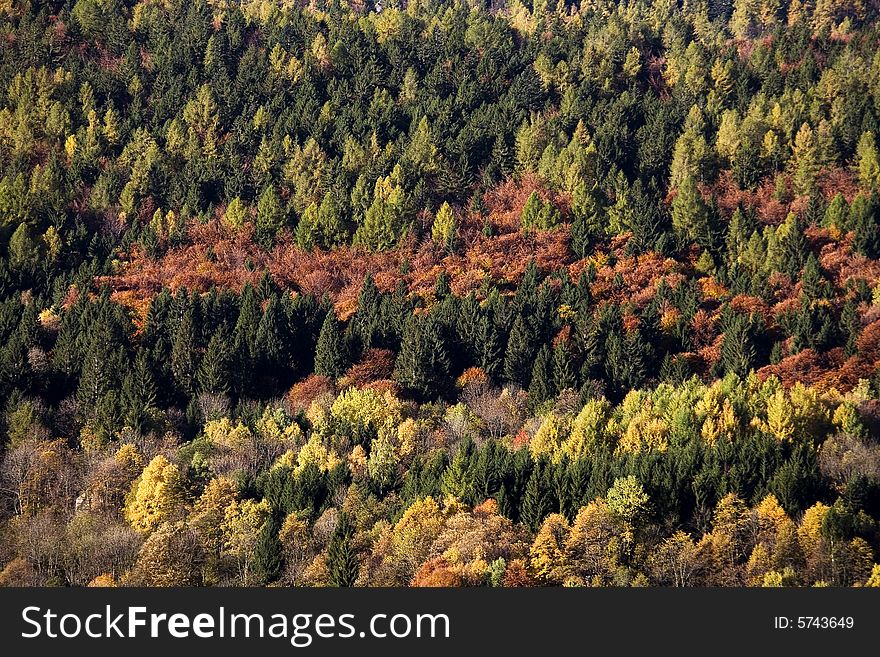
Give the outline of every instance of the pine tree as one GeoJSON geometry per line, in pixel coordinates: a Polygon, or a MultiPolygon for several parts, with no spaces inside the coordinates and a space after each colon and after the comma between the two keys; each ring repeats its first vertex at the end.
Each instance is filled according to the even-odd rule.
{"type": "Polygon", "coordinates": [[[844,351],[847,356],[854,356],[857,352],[857,340],[861,331],[861,320],[856,305],[853,300],[848,300],[844,305],[841,312],[840,325],[841,330],[845,339],[845,344],[844,351]]]}
{"type": "Polygon", "coordinates": [[[538,461],[535,465],[527,483],[520,511],[521,520],[533,533],[538,531],[545,516],[552,511],[549,491],[545,481],[545,470],[547,466],[538,461]]]}
{"type": "Polygon", "coordinates": [[[345,513],[340,513],[336,526],[332,534],[327,548],[326,563],[329,574],[329,582],[332,587],[352,587],[357,579],[359,566],[356,553],[352,544],[354,529],[345,513]]]}
{"type": "Polygon", "coordinates": [[[269,299],[257,329],[256,344],[258,351],[259,360],[270,374],[278,373],[280,369],[292,365],[287,361],[288,355],[287,345],[285,339],[285,328],[278,298],[274,293],[269,299]]]}
{"type": "Polygon", "coordinates": [[[553,389],[551,363],[551,355],[550,348],[546,344],[541,347],[535,360],[531,375],[531,379],[528,392],[530,406],[534,409],[553,397],[553,389]]]}
{"type": "Polygon", "coordinates": [[[134,368],[126,375],[123,385],[122,398],[122,406],[126,421],[131,427],[140,432],[144,431],[149,415],[149,411],[156,408],[157,398],[157,391],[154,379],[150,369],[146,351],[142,350],[138,354],[134,364],[134,368]]]}
{"type": "Polygon", "coordinates": [[[835,227],[839,230],[844,231],[848,229],[848,207],[843,194],[838,192],[827,207],[822,220],[822,225],[826,227],[835,227]]]}
{"type": "Polygon", "coordinates": [[[784,271],[795,280],[805,263],[809,253],[809,249],[804,232],[803,222],[799,216],[791,212],[784,225],[786,230],[783,245],[784,249],[783,260],[784,271]]]}
{"type": "Polygon", "coordinates": [[[276,581],[281,575],[283,563],[282,546],[278,536],[278,522],[271,516],[263,525],[255,546],[253,567],[256,581],[260,586],[276,581]]]}
{"type": "Polygon", "coordinates": [[[673,226],[678,232],[689,240],[697,243],[704,247],[708,246],[708,209],[699,192],[693,176],[686,176],[682,182],[672,203],[672,220],[673,226]]]}
{"type": "Polygon", "coordinates": [[[355,331],[359,337],[363,348],[366,349],[377,346],[381,331],[382,320],[381,315],[381,294],[376,286],[372,275],[368,274],[365,278],[358,299],[357,310],[352,323],[355,331]]]}
{"type": "Polygon", "coordinates": [[[524,228],[530,228],[536,226],[538,222],[539,216],[543,207],[543,203],[537,192],[533,191],[523,207],[521,215],[521,223],[524,228]]]}
{"type": "Polygon", "coordinates": [[[210,339],[196,377],[200,391],[205,392],[219,394],[229,393],[232,361],[229,336],[224,326],[218,331],[213,334],[210,339]]]}
{"type": "Polygon", "coordinates": [[[553,383],[557,394],[567,389],[577,389],[577,377],[572,365],[567,343],[562,341],[553,349],[553,383]]]}
{"type": "Polygon", "coordinates": [[[183,318],[174,336],[171,354],[171,370],[176,386],[184,395],[189,396],[194,392],[195,377],[198,367],[196,349],[194,318],[193,311],[189,308],[184,314],[183,318]]]}
{"type": "Polygon", "coordinates": [[[827,280],[823,277],[819,267],[819,262],[814,254],[810,253],[808,256],[802,272],[801,280],[802,284],[802,297],[808,302],[812,302],[827,297],[829,290],[829,286],[827,280]]]}
{"type": "Polygon", "coordinates": [[[274,187],[270,185],[264,189],[258,200],[256,223],[256,232],[257,238],[264,247],[270,246],[278,233],[284,225],[284,214],[279,197],[274,187]]]}
{"type": "Polygon", "coordinates": [[[746,376],[754,365],[756,360],[756,353],[751,332],[750,320],[747,316],[739,314],[732,314],[725,327],[722,345],[720,363],[724,372],[736,374],[742,378],[746,376]]]}
{"type": "Polygon", "coordinates": [[[479,350],[479,365],[486,373],[490,379],[497,380],[501,372],[502,366],[502,348],[501,341],[494,323],[488,315],[483,315],[480,321],[478,338],[479,350]]]}
{"type": "Polygon", "coordinates": [[[880,213],[877,193],[875,190],[869,197],[857,196],[851,207],[851,227],[854,231],[853,246],[855,250],[869,258],[876,258],[880,257],[880,213]]]}
{"type": "Polygon", "coordinates": [[[816,179],[820,167],[818,159],[816,139],[813,131],[808,124],[804,123],[795,136],[791,161],[792,162],[794,187],[798,194],[809,195],[816,190],[816,179]]]}
{"type": "Polygon", "coordinates": [[[394,377],[404,388],[424,400],[434,398],[445,391],[450,369],[449,357],[438,325],[435,319],[429,316],[423,320],[413,315],[406,325],[400,350],[395,364],[394,377]]]}
{"type": "Polygon", "coordinates": [[[345,371],[347,362],[345,345],[335,313],[331,307],[326,315],[319,334],[316,351],[314,369],[316,374],[329,377],[334,380],[340,377],[345,371]]]}
{"type": "Polygon", "coordinates": [[[534,350],[531,340],[532,333],[522,315],[518,315],[512,326],[505,355],[504,368],[504,375],[507,380],[525,387],[527,386],[533,364],[534,350]]]}

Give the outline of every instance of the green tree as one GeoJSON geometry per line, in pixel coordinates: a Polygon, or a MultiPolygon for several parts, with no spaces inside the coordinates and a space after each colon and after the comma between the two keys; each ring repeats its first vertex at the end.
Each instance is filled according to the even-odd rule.
{"type": "Polygon", "coordinates": [[[708,227],[708,209],[699,192],[693,177],[687,176],[683,180],[672,203],[672,218],[673,226],[677,232],[692,241],[707,247],[708,227]]]}
{"type": "Polygon", "coordinates": [[[279,526],[272,516],[262,526],[255,546],[253,567],[256,584],[264,585],[278,580],[282,572],[283,562],[283,554],[282,547],[278,534],[279,526]]]}
{"type": "Polygon", "coordinates": [[[454,242],[457,229],[457,222],[450,206],[447,202],[444,202],[438,211],[433,223],[431,233],[433,243],[438,247],[446,251],[452,252],[454,248],[454,242]]]}
{"type": "Polygon", "coordinates": [[[856,166],[859,182],[863,190],[871,191],[876,190],[880,185],[880,158],[878,154],[874,133],[870,131],[866,131],[861,136],[858,143],[856,151],[856,166]]]}
{"type": "Polygon", "coordinates": [[[406,324],[400,349],[395,365],[394,378],[405,389],[422,399],[435,398],[445,391],[450,370],[450,361],[438,324],[435,319],[429,316],[422,320],[413,314],[406,324]]]}
{"type": "Polygon", "coordinates": [[[212,334],[199,367],[196,377],[199,388],[202,392],[225,394],[229,392],[230,386],[232,359],[229,336],[224,327],[212,334]]]}
{"type": "Polygon", "coordinates": [[[332,308],[327,312],[318,337],[314,367],[315,374],[329,377],[334,380],[340,377],[345,371],[347,363],[346,348],[335,313],[332,308]]]}
{"type": "Polygon", "coordinates": [[[256,237],[264,247],[270,246],[279,232],[284,226],[285,220],[281,202],[274,187],[270,185],[265,188],[258,199],[256,223],[256,237]]]}
{"type": "Polygon", "coordinates": [[[507,380],[525,387],[529,380],[529,376],[533,367],[534,349],[531,338],[532,331],[522,315],[517,315],[511,329],[504,360],[504,375],[507,380]]]}
{"type": "Polygon", "coordinates": [[[545,344],[539,350],[532,369],[531,378],[529,386],[529,401],[532,408],[537,408],[544,402],[553,398],[554,393],[551,364],[551,352],[549,347],[545,344]]]}
{"type": "Polygon", "coordinates": [[[359,567],[357,556],[353,545],[354,529],[345,513],[341,513],[328,545],[326,557],[326,563],[329,574],[329,583],[335,587],[352,587],[357,579],[359,567]]]}

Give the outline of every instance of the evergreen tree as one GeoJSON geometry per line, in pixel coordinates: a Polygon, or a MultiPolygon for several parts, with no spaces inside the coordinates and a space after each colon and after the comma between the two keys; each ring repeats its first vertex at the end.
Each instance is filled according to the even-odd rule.
{"type": "Polygon", "coordinates": [[[552,398],[554,394],[551,365],[551,355],[550,348],[546,344],[541,347],[535,360],[531,375],[531,379],[528,392],[530,405],[533,409],[538,407],[544,402],[552,398]]]}
{"type": "Polygon", "coordinates": [[[844,351],[847,356],[854,356],[857,352],[857,341],[861,331],[861,320],[856,305],[852,300],[848,300],[844,305],[841,313],[840,324],[841,331],[845,339],[844,351]]]}
{"type": "Polygon", "coordinates": [[[284,214],[279,197],[274,187],[270,185],[265,188],[258,199],[256,222],[256,237],[264,247],[270,246],[278,233],[284,225],[284,214]]]}
{"type": "Polygon", "coordinates": [[[488,315],[483,315],[480,321],[479,328],[478,342],[479,346],[479,365],[491,379],[497,380],[501,373],[502,365],[502,348],[501,341],[494,323],[488,315]]]}
{"type": "Polygon", "coordinates": [[[553,349],[553,383],[557,394],[567,389],[577,389],[577,377],[572,365],[568,347],[566,342],[562,341],[553,349]]]}
{"type": "Polygon", "coordinates": [[[258,584],[263,585],[276,581],[281,575],[283,564],[282,546],[278,537],[278,524],[272,516],[263,524],[255,546],[253,567],[255,579],[258,584]]]}
{"type": "Polygon", "coordinates": [[[337,319],[331,307],[325,317],[318,339],[314,367],[315,374],[329,377],[334,380],[342,376],[347,366],[346,349],[337,319]]]}
{"type": "Polygon", "coordinates": [[[747,316],[739,314],[732,314],[725,326],[720,363],[724,372],[737,374],[743,379],[755,364],[757,355],[753,342],[750,320],[747,316]]]}
{"type": "Polygon", "coordinates": [[[357,557],[353,544],[354,529],[347,516],[343,511],[339,516],[336,526],[331,536],[327,550],[326,563],[330,578],[330,585],[336,587],[352,587],[357,579],[359,569],[357,557]]]}
{"type": "Polygon", "coordinates": [[[504,375],[507,380],[520,385],[526,387],[529,381],[529,377],[533,364],[534,351],[531,339],[532,332],[522,315],[518,315],[512,325],[505,355],[504,368],[504,375]]]}
{"type": "Polygon", "coordinates": [[[142,350],[138,353],[133,369],[129,371],[124,380],[122,394],[122,407],[126,422],[137,431],[142,432],[146,427],[150,411],[156,409],[157,397],[157,391],[154,379],[149,364],[146,351],[142,350]]]}
{"type": "Polygon", "coordinates": [[[450,369],[449,357],[438,325],[435,319],[429,316],[423,320],[413,315],[405,326],[402,344],[395,364],[394,377],[401,386],[421,399],[434,398],[445,391],[450,369]]]}
{"type": "Polygon", "coordinates": [[[545,516],[552,511],[549,489],[545,482],[547,466],[538,461],[533,469],[527,483],[520,511],[521,520],[533,533],[538,531],[545,516]]]}
{"type": "Polygon", "coordinates": [[[205,392],[219,394],[229,393],[230,385],[232,358],[228,334],[224,326],[218,331],[213,334],[210,339],[196,377],[200,391],[205,392]]]}
{"type": "Polygon", "coordinates": [[[195,376],[198,369],[196,346],[196,328],[194,324],[194,315],[192,310],[188,309],[185,313],[174,336],[171,353],[171,369],[177,389],[186,396],[192,395],[195,389],[195,376]]]}
{"type": "Polygon", "coordinates": [[[704,247],[708,247],[708,209],[697,188],[695,180],[692,176],[687,176],[682,182],[672,203],[672,223],[677,232],[689,240],[697,243],[704,247]]]}
{"type": "Polygon", "coordinates": [[[853,247],[856,251],[869,258],[880,258],[880,220],[878,216],[880,209],[876,191],[859,204],[859,196],[853,203],[851,209],[851,227],[854,231],[853,247]]]}

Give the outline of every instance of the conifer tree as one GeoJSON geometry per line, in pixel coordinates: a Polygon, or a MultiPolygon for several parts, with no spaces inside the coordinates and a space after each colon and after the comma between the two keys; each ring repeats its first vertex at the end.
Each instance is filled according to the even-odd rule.
{"type": "Polygon", "coordinates": [[[329,574],[329,582],[332,587],[352,587],[357,579],[359,569],[357,557],[352,541],[354,534],[354,529],[347,516],[343,511],[339,516],[336,526],[332,534],[327,548],[326,563],[329,574]]]}
{"type": "Polygon", "coordinates": [[[518,384],[524,387],[528,384],[533,363],[534,351],[531,340],[532,332],[522,315],[518,315],[514,321],[510,334],[505,355],[504,368],[504,375],[507,380],[518,384]]]}
{"type": "Polygon", "coordinates": [[[534,467],[525,489],[520,511],[520,517],[523,523],[533,532],[537,532],[545,516],[551,512],[552,508],[549,491],[545,481],[545,473],[546,467],[542,462],[537,462],[534,467]]]}
{"type": "Polygon", "coordinates": [[[536,408],[546,401],[553,397],[553,387],[551,357],[550,348],[545,344],[539,350],[532,369],[531,378],[528,391],[530,406],[536,408]]]}
{"type": "Polygon", "coordinates": [[[270,185],[265,188],[258,199],[256,223],[256,232],[257,238],[264,247],[269,247],[284,224],[284,212],[281,206],[281,202],[274,187],[270,185]]]}
{"type": "Polygon", "coordinates": [[[198,367],[196,348],[196,328],[194,324],[194,315],[192,309],[187,309],[173,339],[171,354],[171,370],[177,387],[184,395],[189,396],[194,392],[195,377],[198,367]]]}
{"type": "Polygon", "coordinates": [[[431,231],[432,242],[439,248],[449,252],[454,251],[454,243],[457,227],[457,223],[452,210],[448,202],[444,202],[438,211],[434,220],[431,231]]]}
{"type": "Polygon", "coordinates": [[[857,340],[861,331],[861,322],[857,307],[853,300],[848,300],[844,305],[841,312],[840,325],[841,331],[845,339],[844,353],[848,356],[854,356],[857,352],[857,340]]]}
{"type": "Polygon", "coordinates": [[[213,334],[210,339],[196,377],[200,391],[205,392],[219,394],[229,393],[232,359],[229,337],[225,327],[222,328],[213,334]]]}
{"type": "Polygon", "coordinates": [[[341,331],[332,307],[326,315],[319,334],[316,351],[314,369],[316,374],[329,377],[334,380],[340,377],[346,369],[347,359],[345,353],[345,347],[341,331]]]}
{"type": "Polygon", "coordinates": [[[157,397],[157,391],[153,375],[150,369],[146,351],[142,350],[138,354],[132,370],[128,372],[123,383],[122,398],[122,406],[125,417],[125,421],[137,431],[143,431],[149,416],[149,411],[156,409],[157,397]]]}
{"type": "Polygon", "coordinates": [[[721,365],[724,372],[732,372],[743,378],[747,375],[756,362],[756,350],[753,343],[749,318],[741,314],[732,314],[725,327],[721,353],[721,365]]]}
{"type": "Polygon", "coordinates": [[[577,389],[577,377],[572,365],[571,359],[568,347],[566,342],[562,341],[553,349],[553,383],[557,394],[567,389],[577,389]]]}
{"type": "Polygon", "coordinates": [[[253,566],[255,579],[258,584],[263,585],[276,581],[281,576],[283,561],[282,546],[278,536],[278,523],[272,516],[263,524],[255,546],[253,566]]]}
{"type": "Polygon", "coordinates": [[[394,378],[404,388],[422,399],[430,399],[445,389],[450,368],[449,357],[438,325],[435,319],[429,316],[423,320],[414,315],[408,321],[404,330],[403,339],[395,365],[394,378]]]}
{"type": "Polygon", "coordinates": [[[708,209],[699,192],[693,176],[687,176],[683,180],[672,203],[672,220],[673,226],[678,232],[689,240],[707,247],[708,227],[708,209]]]}

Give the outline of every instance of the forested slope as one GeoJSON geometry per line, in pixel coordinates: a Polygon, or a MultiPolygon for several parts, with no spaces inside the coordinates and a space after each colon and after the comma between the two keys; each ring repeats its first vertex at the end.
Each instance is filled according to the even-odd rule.
{"type": "Polygon", "coordinates": [[[408,4],[95,0],[37,3],[0,2],[0,585],[100,585],[880,585],[880,55],[876,5],[858,0],[535,3],[412,2],[408,4]]]}

